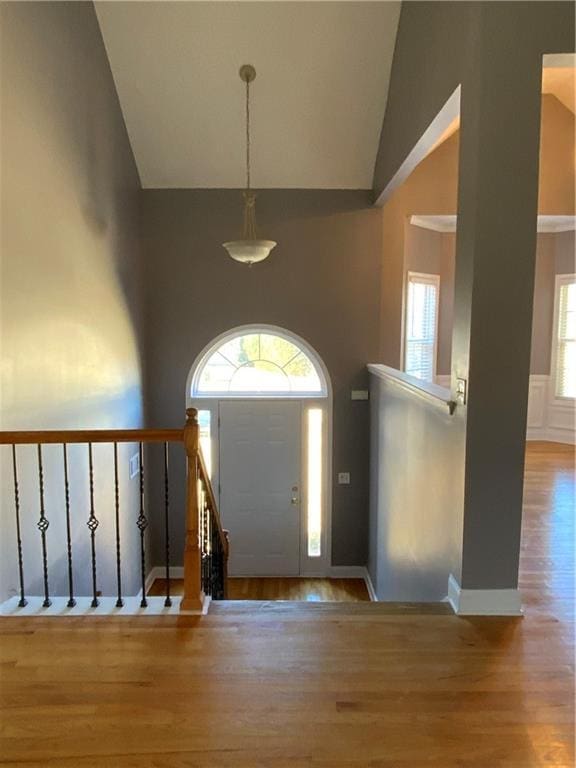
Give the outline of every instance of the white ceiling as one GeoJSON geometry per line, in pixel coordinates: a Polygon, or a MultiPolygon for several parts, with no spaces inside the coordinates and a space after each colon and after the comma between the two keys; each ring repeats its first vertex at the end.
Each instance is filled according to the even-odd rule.
{"type": "Polygon", "coordinates": [[[238,188],[244,186],[244,86],[237,75],[241,63],[252,63],[258,71],[252,89],[253,186],[264,188],[370,188],[385,105],[400,7],[400,2],[96,2],[96,9],[142,184],[147,188],[238,188]]]}

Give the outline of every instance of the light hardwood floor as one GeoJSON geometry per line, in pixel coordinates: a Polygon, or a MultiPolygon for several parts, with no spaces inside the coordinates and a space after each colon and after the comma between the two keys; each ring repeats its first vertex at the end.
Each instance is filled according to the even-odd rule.
{"type": "Polygon", "coordinates": [[[573,587],[574,498],[573,451],[541,444],[528,449],[521,583],[526,600],[525,619],[478,618],[464,619],[448,615],[388,615],[373,603],[330,604],[231,603],[217,606],[208,617],[109,619],[14,619],[2,621],[0,766],[36,768],[504,768],[573,768],[573,587]]]}
{"type": "MultiPolygon", "coordinates": [[[[290,578],[229,578],[228,600],[244,600],[259,601],[282,600],[315,602],[319,601],[340,602],[348,602],[369,601],[370,597],[363,579],[290,578]]],[[[149,595],[165,595],[166,583],[165,579],[157,579],[149,591],[149,595]]],[[[183,580],[176,579],[171,582],[171,592],[174,596],[183,594],[183,580]]]]}

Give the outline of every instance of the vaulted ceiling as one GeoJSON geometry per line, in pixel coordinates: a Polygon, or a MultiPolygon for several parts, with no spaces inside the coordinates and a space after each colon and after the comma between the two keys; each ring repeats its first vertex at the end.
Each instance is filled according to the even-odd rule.
{"type": "Polygon", "coordinates": [[[244,186],[244,87],[238,76],[239,65],[250,62],[258,69],[252,89],[253,186],[265,188],[370,188],[385,107],[400,6],[394,2],[96,2],[96,10],[142,183],[145,188],[238,188],[244,186]]]}

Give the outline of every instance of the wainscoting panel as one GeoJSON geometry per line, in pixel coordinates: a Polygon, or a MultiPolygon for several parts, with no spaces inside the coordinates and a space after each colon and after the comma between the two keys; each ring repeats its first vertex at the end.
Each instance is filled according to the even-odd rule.
{"type": "Polygon", "coordinates": [[[530,375],[527,428],[527,440],[538,440],[576,444],[576,414],[574,401],[559,401],[554,398],[553,385],[550,376],[542,375],[530,375]]]}
{"type": "Polygon", "coordinates": [[[542,375],[534,375],[530,376],[527,429],[541,429],[545,427],[546,421],[547,406],[548,384],[549,377],[542,375]]]}

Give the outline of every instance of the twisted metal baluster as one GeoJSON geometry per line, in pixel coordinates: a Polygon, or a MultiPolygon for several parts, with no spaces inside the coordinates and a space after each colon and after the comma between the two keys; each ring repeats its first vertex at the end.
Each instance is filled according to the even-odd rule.
{"type": "Polygon", "coordinates": [[[117,596],[116,607],[122,607],[124,603],[122,596],[121,569],[121,554],[120,531],[120,521],[119,512],[120,508],[119,493],[118,451],[118,446],[116,442],[113,444],[114,454],[114,478],[115,500],[115,523],[116,545],[116,559],[117,581],[117,596]]]}
{"type": "Polygon", "coordinates": [[[24,586],[23,554],[21,534],[20,517],[20,507],[19,488],[17,467],[16,448],[15,444],[12,444],[12,455],[15,505],[17,542],[18,560],[19,573],[20,593],[19,607],[26,607],[27,601],[25,597],[24,586]]]}
{"type": "Polygon", "coordinates": [[[88,443],[89,467],[89,491],[90,505],[89,518],[87,522],[91,537],[91,555],[92,577],[93,598],[91,604],[92,607],[97,607],[99,603],[97,592],[97,577],[96,554],[96,547],[95,538],[96,532],[99,522],[95,516],[94,503],[94,485],[93,456],[92,443],[88,443]]]}
{"type": "Polygon", "coordinates": [[[225,596],[225,584],[224,579],[225,557],[224,547],[222,540],[218,531],[217,531],[216,535],[217,535],[219,559],[218,564],[218,599],[224,600],[225,596]]]}
{"type": "Polygon", "coordinates": [[[208,594],[207,590],[206,551],[205,544],[204,507],[204,495],[202,489],[202,481],[200,477],[198,482],[199,514],[200,553],[201,581],[201,587],[204,594],[208,594]]]}
{"type": "Polygon", "coordinates": [[[212,529],[211,508],[207,503],[205,512],[206,526],[206,539],[207,561],[207,566],[209,583],[208,586],[210,596],[214,596],[214,589],[213,574],[212,570],[213,566],[213,556],[212,533],[212,529]]]}
{"type": "Polygon", "coordinates": [[[203,500],[203,530],[202,534],[203,542],[203,555],[205,566],[205,583],[204,588],[205,594],[210,595],[212,594],[211,586],[210,563],[209,550],[210,552],[208,517],[208,509],[205,494],[203,500]]]}
{"type": "Polygon", "coordinates": [[[146,578],[145,547],[145,532],[148,522],[144,512],[144,476],[143,453],[143,446],[141,442],[139,444],[139,463],[140,467],[139,471],[140,483],[140,511],[137,520],[137,526],[140,531],[141,568],[142,595],[140,607],[147,607],[146,590],[146,578]]]}
{"type": "Polygon", "coordinates": [[[211,595],[213,599],[217,599],[217,582],[215,570],[215,567],[217,563],[216,551],[215,546],[216,548],[215,530],[213,525],[212,510],[210,510],[209,530],[210,552],[210,560],[209,564],[210,570],[210,579],[211,595]]]}
{"type": "Polygon", "coordinates": [[[41,534],[42,556],[43,566],[44,596],[43,607],[49,607],[51,604],[49,593],[48,568],[47,563],[47,551],[46,532],[50,524],[45,515],[44,496],[44,481],[42,455],[42,447],[39,443],[37,446],[38,458],[39,488],[40,516],[37,526],[41,534]]]}
{"type": "Polygon", "coordinates": [[[166,595],[164,603],[165,607],[173,606],[170,593],[170,551],[169,528],[169,445],[166,441],[164,444],[164,511],[165,533],[165,559],[166,595]]]}
{"type": "Polygon", "coordinates": [[[73,592],[73,573],[72,550],[71,524],[70,515],[70,502],[69,481],[68,466],[67,445],[63,442],[63,457],[64,475],[65,497],[66,522],[67,542],[68,579],[69,583],[69,599],[67,603],[67,607],[74,607],[76,603],[73,592]]]}

